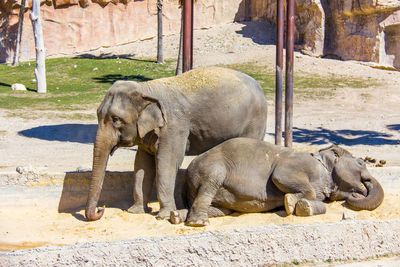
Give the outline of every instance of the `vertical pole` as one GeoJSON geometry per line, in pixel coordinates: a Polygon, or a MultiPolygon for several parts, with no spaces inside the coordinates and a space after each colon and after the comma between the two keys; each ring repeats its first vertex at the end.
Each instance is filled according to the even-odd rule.
{"type": "Polygon", "coordinates": [[[276,37],[277,41],[276,50],[276,68],[275,91],[275,145],[281,145],[282,141],[282,112],[283,78],[283,54],[284,32],[284,0],[277,0],[277,30],[276,37]]]}
{"type": "Polygon", "coordinates": [[[19,62],[19,56],[20,48],[21,38],[23,27],[24,13],[26,2],[26,0],[21,0],[21,4],[20,8],[18,24],[18,29],[17,36],[16,45],[13,63],[12,65],[14,66],[18,66],[19,62]]]}
{"type": "Polygon", "coordinates": [[[190,63],[189,65],[191,70],[193,67],[193,29],[194,25],[193,21],[194,17],[194,0],[191,0],[191,31],[191,36],[190,45],[191,43],[190,52],[190,63]]]}
{"type": "Polygon", "coordinates": [[[40,0],[32,0],[32,10],[30,14],[30,17],[32,24],[34,34],[36,54],[36,63],[35,74],[37,86],[37,93],[46,93],[47,91],[46,77],[45,62],[45,49],[44,44],[43,33],[40,16],[40,0]]]}
{"type": "Polygon", "coordinates": [[[287,23],[286,46],[286,69],[285,92],[285,147],[292,147],[293,131],[293,74],[294,52],[294,18],[295,4],[295,0],[287,0],[287,23]]]}
{"type": "Polygon", "coordinates": [[[158,0],[157,3],[157,28],[158,32],[157,37],[157,63],[162,64],[164,63],[163,46],[163,22],[162,24],[163,17],[162,19],[163,13],[163,0],[158,0]]]}
{"type": "Polygon", "coordinates": [[[191,65],[192,59],[191,61],[192,49],[192,16],[193,0],[184,0],[183,13],[184,11],[183,26],[183,72],[189,71],[191,69],[191,65]]]}

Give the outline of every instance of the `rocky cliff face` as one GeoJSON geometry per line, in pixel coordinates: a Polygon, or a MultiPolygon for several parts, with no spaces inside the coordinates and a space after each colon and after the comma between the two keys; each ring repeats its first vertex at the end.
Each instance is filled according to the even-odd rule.
{"type": "MultiPolygon", "coordinates": [[[[400,68],[400,1],[396,0],[296,0],[296,38],[297,48],[308,54],[316,56],[330,56],[346,60],[353,60],[370,61],[391,67],[400,68]]],[[[254,0],[252,3],[253,18],[264,18],[274,24],[276,20],[276,0],[254,0]]]]}
{"type": "MultiPolygon", "coordinates": [[[[400,69],[400,0],[296,0],[296,47],[305,53],[315,56],[329,56],[346,60],[354,60],[371,61],[386,66],[400,69]]],[[[76,54],[104,47],[119,45],[156,36],[156,0],[42,0],[42,17],[47,56],[51,57],[76,54]]],[[[195,5],[194,27],[201,28],[250,19],[265,19],[275,24],[276,20],[276,0],[198,0],[195,5]]],[[[0,62],[11,61],[15,45],[19,7],[17,0],[0,1],[0,62]]],[[[164,34],[178,33],[180,28],[180,11],[177,0],[164,0],[164,34]]],[[[31,24],[28,15],[32,0],[28,0],[24,23],[24,28],[21,47],[21,60],[29,60],[34,58],[34,47],[31,24]]]]}
{"type": "MultiPolygon", "coordinates": [[[[42,0],[41,12],[46,52],[46,57],[68,56],[104,47],[113,46],[155,37],[157,32],[156,0],[42,0]]],[[[195,5],[194,28],[204,28],[227,23],[237,20],[243,20],[246,14],[241,0],[198,0],[195,5]]],[[[20,1],[12,0],[0,1],[0,62],[11,62],[14,53],[20,1]]],[[[164,34],[178,33],[180,29],[181,13],[177,0],[164,0],[164,34]]],[[[34,58],[34,43],[31,23],[29,17],[32,0],[28,0],[24,20],[24,26],[21,47],[21,60],[30,60],[34,58]]]]}

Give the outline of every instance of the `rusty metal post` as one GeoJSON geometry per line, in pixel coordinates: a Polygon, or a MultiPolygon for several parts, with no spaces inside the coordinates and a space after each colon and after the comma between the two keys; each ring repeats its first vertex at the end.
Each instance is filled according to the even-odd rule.
{"type": "Polygon", "coordinates": [[[277,41],[276,48],[276,67],[275,90],[275,145],[281,145],[282,141],[282,106],[283,84],[283,55],[284,33],[284,0],[277,0],[277,30],[276,37],[277,41]]]}
{"type": "Polygon", "coordinates": [[[191,0],[191,39],[190,56],[190,69],[194,68],[193,67],[193,38],[194,34],[193,36],[194,18],[194,0],[191,0]]]}
{"type": "Polygon", "coordinates": [[[294,46],[294,26],[295,0],[287,0],[287,21],[286,44],[286,69],[285,92],[285,147],[292,147],[293,133],[293,80],[294,46]]]}
{"type": "Polygon", "coordinates": [[[192,66],[192,30],[193,26],[192,22],[193,22],[192,18],[193,10],[193,0],[184,0],[183,13],[184,11],[183,24],[183,66],[182,71],[185,72],[190,70],[192,66]]]}

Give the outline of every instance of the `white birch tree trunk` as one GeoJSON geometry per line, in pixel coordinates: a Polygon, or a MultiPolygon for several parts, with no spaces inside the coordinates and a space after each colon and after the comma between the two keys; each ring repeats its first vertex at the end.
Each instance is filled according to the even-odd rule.
{"type": "Polygon", "coordinates": [[[26,0],[21,0],[21,4],[19,16],[18,27],[18,31],[17,36],[16,45],[13,63],[12,65],[14,66],[18,66],[19,64],[19,56],[21,37],[22,33],[24,16],[24,12],[25,8],[26,0]]]}
{"type": "Polygon", "coordinates": [[[45,60],[45,52],[43,34],[41,22],[40,17],[40,0],[32,0],[32,11],[30,17],[32,23],[34,35],[35,42],[36,56],[36,65],[35,72],[37,87],[37,93],[46,93],[47,89],[46,81],[45,60]]]}
{"type": "Polygon", "coordinates": [[[157,17],[158,33],[157,52],[157,63],[162,64],[164,63],[163,46],[163,26],[162,20],[163,4],[163,0],[158,0],[157,3],[157,17]]]}
{"type": "Polygon", "coordinates": [[[183,6],[181,6],[181,27],[180,31],[179,44],[178,55],[176,71],[176,75],[182,74],[183,56],[183,6]]]}

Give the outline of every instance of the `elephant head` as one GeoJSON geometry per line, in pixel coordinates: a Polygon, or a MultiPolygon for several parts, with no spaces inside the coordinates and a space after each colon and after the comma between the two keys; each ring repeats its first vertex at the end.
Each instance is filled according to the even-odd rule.
{"type": "Polygon", "coordinates": [[[379,206],[382,202],[384,197],[384,193],[383,189],[379,183],[368,171],[364,162],[361,158],[356,158],[351,155],[351,153],[344,149],[334,145],[326,149],[320,151],[320,154],[327,166],[332,172],[332,177],[337,189],[331,196],[331,200],[345,200],[347,205],[351,208],[357,210],[373,210],[379,206]]]}
{"type": "Polygon", "coordinates": [[[137,90],[140,85],[134,82],[118,81],[109,89],[103,101],[97,110],[98,122],[98,128],[94,144],[93,157],[93,165],[88,197],[86,205],[85,214],[88,221],[92,221],[100,219],[104,213],[104,209],[96,210],[101,191],[108,159],[111,154],[119,147],[130,147],[139,144],[146,134],[152,131],[156,133],[163,127],[166,122],[163,109],[160,103],[157,99],[145,95],[137,90]]]}

